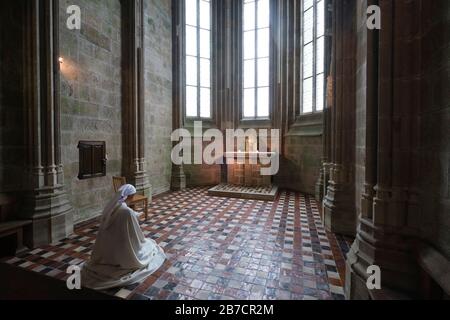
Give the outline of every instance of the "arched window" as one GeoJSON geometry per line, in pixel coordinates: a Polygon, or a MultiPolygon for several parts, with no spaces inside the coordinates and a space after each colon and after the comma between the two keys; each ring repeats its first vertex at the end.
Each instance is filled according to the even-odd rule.
{"type": "Polygon", "coordinates": [[[242,21],[242,46],[243,50],[242,55],[243,88],[242,101],[242,115],[244,119],[268,119],[270,115],[270,34],[271,27],[270,20],[270,0],[243,0],[242,21]]]}
{"type": "Polygon", "coordinates": [[[185,0],[185,76],[185,107],[186,117],[191,118],[211,118],[211,4],[209,0],[185,0]]]}
{"type": "Polygon", "coordinates": [[[325,53],[324,49],[325,43],[325,0],[303,0],[302,13],[302,73],[301,90],[302,96],[301,113],[305,114],[323,111],[325,100],[325,94],[324,57],[325,53]]]}

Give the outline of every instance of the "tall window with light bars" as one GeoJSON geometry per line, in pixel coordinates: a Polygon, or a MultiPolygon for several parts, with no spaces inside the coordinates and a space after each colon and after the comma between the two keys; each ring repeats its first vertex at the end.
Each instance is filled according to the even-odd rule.
{"type": "Polygon", "coordinates": [[[207,119],[211,118],[211,20],[211,0],[185,0],[185,24],[184,26],[185,38],[185,112],[187,118],[207,119]]]}
{"type": "Polygon", "coordinates": [[[243,84],[242,105],[242,115],[243,119],[253,120],[266,119],[270,118],[270,33],[271,29],[270,12],[270,0],[243,0],[242,31],[242,46],[243,50],[242,55],[243,84]]]}
{"type": "Polygon", "coordinates": [[[309,114],[323,111],[324,107],[325,99],[324,57],[325,53],[324,49],[325,45],[325,0],[303,0],[303,5],[301,6],[302,14],[302,64],[301,95],[302,99],[301,108],[301,114],[309,114]]]}

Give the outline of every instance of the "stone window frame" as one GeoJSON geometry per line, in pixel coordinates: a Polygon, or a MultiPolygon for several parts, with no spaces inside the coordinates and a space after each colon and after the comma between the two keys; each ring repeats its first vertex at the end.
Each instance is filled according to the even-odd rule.
{"type": "Polygon", "coordinates": [[[274,0],[269,0],[269,57],[257,57],[256,51],[258,46],[257,31],[260,29],[257,24],[258,8],[258,2],[261,0],[255,0],[255,39],[256,37],[255,46],[255,89],[255,117],[244,117],[243,103],[244,95],[244,85],[243,74],[244,76],[243,63],[244,59],[243,54],[243,34],[245,31],[243,30],[244,12],[244,6],[245,0],[241,0],[239,4],[240,16],[239,24],[237,29],[238,29],[240,45],[238,46],[239,54],[240,89],[239,104],[239,116],[241,125],[255,125],[257,126],[262,123],[267,123],[271,122],[273,111],[273,91],[274,83],[273,79],[275,62],[273,53],[274,49],[274,37],[275,33],[274,22],[275,22],[274,15],[274,0]],[[257,95],[257,91],[264,86],[259,86],[258,83],[256,61],[260,58],[268,58],[269,62],[269,81],[268,86],[269,96],[268,100],[269,106],[269,116],[258,117],[257,95]]]}
{"type": "MultiPolygon", "coordinates": [[[[211,44],[210,67],[211,71],[210,82],[210,94],[211,98],[210,113],[210,117],[200,117],[200,107],[199,92],[197,96],[197,105],[198,117],[193,117],[187,116],[186,107],[186,79],[185,75],[186,69],[186,63],[185,59],[186,55],[185,49],[185,39],[186,41],[185,28],[186,24],[185,17],[185,0],[177,0],[174,5],[176,10],[178,11],[178,18],[176,22],[176,32],[178,48],[178,52],[175,54],[179,56],[174,59],[180,58],[178,62],[179,67],[174,80],[178,82],[178,91],[181,116],[185,125],[188,127],[193,126],[195,121],[202,121],[206,127],[213,127],[216,121],[217,109],[215,102],[215,96],[217,91],[215,77],[213,76],[216,68],[215,64],[216,60],[216,28],[217,21],[214,13],[216,9],[216,0],[210,0],[211,24],[210,35],[211,33],[211,44]]],[[[200,82],[199,77],[200,70],[199,72],[200,65],[197,66],[198,78],[198,82],[200,82]]],[[[199,16],[200,7],[197,7],[197,16],[199,16]]],[[[197,47],[200,45],[198,40],[197,47]]],[[[202,0],[197,0],[198,2],[202,0]]]]}
{"type": "Polygon", "coordinates": [[[326,54],[327,39],[329,36],[327,30],[327,10],[328,2],[325,0],[312,0],[313,6],[308,8],[306,11],[313,10],[313,40],[304,45],[304,13],[305,15],[304,4],[305,0],[302,0],[299,8],[299,12],[301,23],[300,30],[301,34],[300,49],[300,54],[301,68],[299,77],[300,97],[300,104],[299,116],[302,117],[324,112],[326,100],[326,92],[327,72],[326,63],[327,59],[326,54]],[[317,76],[320,74],[317,74],[317,41],[319,37],[317,35],[318,6],[317,5],[319,1],[323,1],[324,7],[324,34],[321,36],[324,40],[324,53],[323,62],[324,64],[322,73],[323,77],[323,89],[324,93],[323,100],[323,106],[321,110],[317,110],[317,76]],[[311,43],[313,44],[313,57],[312,76],[307,78],[311,78],[313,81],[312,87],[313,91],[312,97],[313,103],[311,112],[303,112],[303,95],[304,91],[303,84],[304,76],[303,78],[304,64],[304,49],[306,45],[311,43]]]}
{"type": "MultiPolygon", "coordinates": [[[[212,16],[213,11],[212,6],[212,0],[192,0],[196,2],[196,26],[188,24],[185,20],[183,24],[183,36],[186,37],[186,27],[192,27],[196,29],[196,34],[197,56],[193,56],[186,53],[186,46],[183,47],[183,57],[186,61],[187,57],[191,57],[196,59],[197,65],[197,78],[197,82],[196,86],[185,84],[184,87],[185,93],[187,87],[195,87],[197,90],[197,109],[196,116],[187,116],[187,111],[185,108],[185,114],[188,119],[196,120],[211,119],[211,115],[212,97],[211,93],[212,89],[212,56],[211,56],[213,48],[212,35],[212,16]],[[209,58],[202,57],[200,53],[201,49],[201,30],[209,30],[210,36],[210,46],[209,48],[210,54],[209,58]],[[209,112],[211,114],[207,117],[201,116],[201,106],[202,102],[201,97],[201,89],[209,89],[210,93],[210,108],[209,112]],[[202,86],[201,73],[201,62],[203,58],[209,60],[210,66],[209,70],[210,76],[209,87],[202,86]],[[207,29],[201,26],[201,5],[200,7],[201,2],[208,2],[209,4],[210,27],[207,29]]],[[[186,82],[186,67],[183,76],[186,82]]],[[[185,5],[187,0],[182,0],[185,5]]],[[[184,21],[185,19],[186,15],[183,15],[184,21]]]]}
{"type": "MultiPolygon", "coordinates": [[[[315,114],[301,114],[302,103],[300,78],[302,74],[301,28],[302,24],[301,12],[303,0],[298,0],[286,2],[271,0],[271,10],[270,87],[269,119],[246,119],[242,117],[242,18],[243,0],[224,1],[220,0],[212,0],[212,17],[211,92],[212,99],[211,110],[211,119],[194,119],[185,117],[184,84],[184,73],[185,64],[183,55],[184,43],[183,35],[184,9],[184,1],[178,0],[173,0],[173,14],[174,20],[173,37],[173,101],[174,127],[192,127],[195,121],[203,121],[203,128],[217,128],[222,129],[231,126],[235,128],[278,128],[287,133],[290,129],[304,118],[315,114]],[[289,47],[283,47],[287,42],[289,47]]],[[[325,44],[326,55],[331,55],[331,0],[324,0],[326,9],[325,44]]],[[[330,65],[329,57],[326,56],[325,75],[329,75],[330,65]]]]}

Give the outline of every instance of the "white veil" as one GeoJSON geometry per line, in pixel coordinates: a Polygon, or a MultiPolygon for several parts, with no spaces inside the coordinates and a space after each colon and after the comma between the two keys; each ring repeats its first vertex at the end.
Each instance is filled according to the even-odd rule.
{"type": "Polygon", "coordinates": [[[128,184],[122,186],[119,190],[114,196],[107,204],[104,209],[102,213],[101,223],[101,227],[108,228],[111,220],[111,217],[116,210],[121,207],[128,197],[137,193],[135,186],[128,184]]]}

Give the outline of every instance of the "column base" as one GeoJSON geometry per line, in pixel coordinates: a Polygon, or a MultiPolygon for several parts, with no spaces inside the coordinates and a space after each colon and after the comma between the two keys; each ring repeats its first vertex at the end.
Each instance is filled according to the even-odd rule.
{"type": "MultiPolygon", "coordinates": [[[[347,259],[346,264],[345,287],[344,286],[345,291],[345,295],[346,299],[351,300],[371,300],[370,292],[367,286],[367,278],[363,277],[357,271],[357,266],[350,264],[347,259]]],[[[349,252],[346,258],[350,259],[351,252],[349,252]]],[[[358,269],[361,269],[360,265],[358,269]]]]}
{"type": "Polygon", "coordinates": [[[346,273],[345,294],[348,299],[379,299],[383,300],[396,299],[408,299],[415,296],[418,290],[419,278],[418,266],[411,249],[413,244],[408,237],[390,233],[389,230],[378,230],[371,226],[369,221],[363,219],[358,230],[358,235],[347,256],[346,263],[346,273]],[[367,273],[368,267],[373,265],[378,266],[381,272],[380,276],[381,286],[381,290],[368,290],[366,283],[368,278],[371,274],[367,273]]]}
{"type": "Polygon", "coordinates": [[[186,189],[186,175],[185,177],[183,166],[175,165],[172,166],[171,186],[171,190],[174,191],[178,191],[186,189]]]}
{"type": "Polygon", "coordinates": [[[149,199],[150,203],[152,199],[152,187],[150,183],[147,174],[144,172],[136,172],[133,179],[134,181],[134,185],[136,189],[138,194],[145,196],[149,199]]]}
{"type": "MultiPolygon", "coordinates": [[[[409,300],[414,298],[414,295],[405,293],[382,284],[381,290],[376,289],[370,290],[367,285],[367,275],[360,275],[367,271],[367,265],[359,263],[352,265],[349,261],[353,259],[351,255],[355,253],[348,253],[348,260],[346,263],[345,290],[345,297],[349,300],[409,300]]],[[[381,279],[383,282],[383,271],[381,271],[381,279]]]]}
{"type": "Polygon", "coordinates": [[[74,225],[73,218],[73,210],[63,186],[60,186],[38,189],[25,200],[25,205],[21,214],[21,218],[32,220],[32,224],[24,236],[24,242],[29,248],[33,248],[50,244],[65,238],[72,234],[74,225]]]}
{"type": "Polygon", "coordinates": [[[327,194],[324,199],[324,224],[326,229],[331,232],[354,237],[356,234],[356,214],[354,204],[352,204],[353,198],[350,191],[351,187],[346,188],[342,187],[338,187],[335,183],[331,182],[328,188],[327,194]]]}
{"type": "Polygon", "coordinates": [[[324,195],[324,169],[320,169],[320,174],[315,186],[315,198],[318,204],[319,204],[323,201],[324,195]]]}

